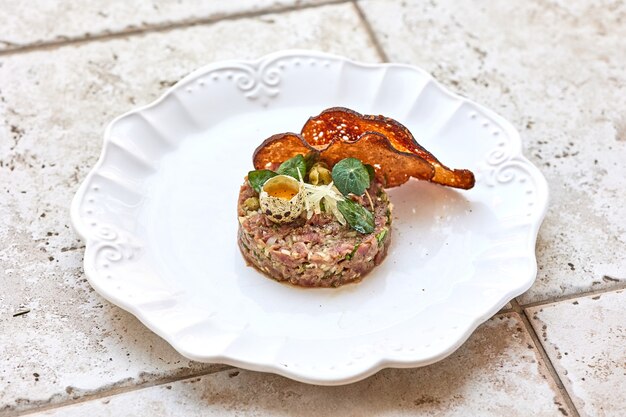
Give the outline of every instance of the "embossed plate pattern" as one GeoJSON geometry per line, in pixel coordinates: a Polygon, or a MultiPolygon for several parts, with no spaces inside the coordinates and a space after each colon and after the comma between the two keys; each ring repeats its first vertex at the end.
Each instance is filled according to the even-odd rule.
{"type": "Polygon", "coordinates": [[[202,67],[179,82],[155,103],[120,116],[107,127],[101,157],[76,194],[71,210],[73,225],[86,242],[85,271],[93,287],[107,299],[136,315],[142,322],[187,357],[201,361],[225,363],[251,369],[278,373],[302,381],[321,384],[342,384],[359,380],[385,367],[414,367],[436,362],[456,350],[478,325],[531,285],[536,275],[535,239],[547,206],[547,185],[541,173],[522,156],[519,133],[507,121],[486,108],[447,91],[422,70],[406,65],[357,63],[337,56],[305,51],[285,51],[253,61],[230,61],[202,67]],[[277,132],[298,131],[307,118],[330,106],[345,106],[366,114],[384,114],[405,124],[425,147],[451,167],[468,168],[477,174],[477,184],[473,190],[460,191],[413,180],[389,192],[395,208],[392,245],[387,259],[361,283],[337,289],[305,290],[275,283],[246,266],[236,246],[236,199],[243,177],[251,167],[252,150],[265,138],[277,132]]]}

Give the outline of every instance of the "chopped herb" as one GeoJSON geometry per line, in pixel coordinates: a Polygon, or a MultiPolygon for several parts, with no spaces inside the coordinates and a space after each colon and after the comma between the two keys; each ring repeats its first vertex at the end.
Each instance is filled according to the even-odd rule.
{"type": "Polygon", "coordinates": [[[346,200],[337,202],[337,207],[338,209],[344,217],[347,223],[355,230],[363,234],[372,233],[374,229],[374,219],[372,213],[359,204],[349,199],[344,199],[346,200]]]}
{"type": "Polygon", "coordinates": [[[379,245],[382,244],[383,241],[386,236],[388,231],[387,229],[383,229],[382,231],[375,235],[379,245]]]}
{"type": "Polygon", "coordinates": [[[269,170],[257,170],[248,172],[248,180],[253,189],[260,194],[261,189],[267,180],[277,175],[277,174],[269,170]]]}
{"type": "Polygon", "coordinates": [[[353,158],[346,158],[336,163],[332,170],[332,176],[334,184],[341,193],[346,196],[350,193],[361,196],[370,185],[370,177],[367,169],[360,160],[353,158]]]}
{"type": "Polygon", "coordinates": [[[347,255],[346,255],[345,259],[348,260],[352,259],[353,257],[360,245],[360,243],[357,243],[354,247],[352,251],[347,255]]]}
{"type": "Polygon", "coordinates": [[[290,176],[298,180],[305,177],[307,166],[305,159],[303,155],[299,154],[283,162],[276,171],[278,174],[290,176]]]}

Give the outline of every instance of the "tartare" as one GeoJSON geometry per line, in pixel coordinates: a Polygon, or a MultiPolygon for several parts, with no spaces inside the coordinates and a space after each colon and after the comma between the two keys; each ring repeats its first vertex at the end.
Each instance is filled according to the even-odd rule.
{"type": "Polygon", "coordinates": [[[388,117],[362,115],[346,108],[330,108],[307,121],[300,133],[283,133],[267,138],[255,151],[253,157],[254,170],[250,171],[240,189],[238,201],[238,245],[247,263],[274,280],[304,287],[336,287],[359,281],[385,259],[391,242],[392,228],[392,205],[384,189],[401,185],[412,177],[462,189],[474,187],[474,176],[470,171],[449,169],[417,143],[406,127],[388,117]]]}

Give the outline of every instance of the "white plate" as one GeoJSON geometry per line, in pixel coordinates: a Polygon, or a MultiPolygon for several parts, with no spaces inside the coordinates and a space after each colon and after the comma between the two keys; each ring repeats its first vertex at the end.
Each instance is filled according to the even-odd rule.
{"type": "Polygon", "coordinates": [[[521,155],[520,136],[510,123],[488,109],[449,92],[422,70],[407,65],[357,63],[341,57],[308,51],[285,51],[253,61],[230,61],[209,65],[184,78],[155,103],[118,117],[107,127],[101,158],[76,193],[71,210],[73,225],[86,242],[85,271],[93,287],[105,298],[129,311],[188,358],[277,373],[305,382],[330,385],[354,382],[387,367],[417,367],[439,361],[459,347],[479,324],[531,286],[536,274],[535,239],[547,205],[547,183],[539,171],[521,155]],[[450,167],[472,169],[478,178],[474,190],[461,191],[414,180],[390,191],[394,211],[392,244],[387,259],[359,284],[336,289],[300,289],[272,281],[246,265],[236,245],[238,192],[256,146],[273,133],[299,130],[307,118],[331,106],[345,106],[365,114],[382,114],[397,119],[412,131],[420,143],[450,167]]]}

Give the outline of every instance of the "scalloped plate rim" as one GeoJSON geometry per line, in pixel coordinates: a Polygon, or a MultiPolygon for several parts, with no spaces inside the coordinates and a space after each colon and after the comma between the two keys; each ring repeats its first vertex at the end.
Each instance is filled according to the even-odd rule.
{"type": "Polygon", "coordinates": [[[101,152],[96,163],[81,183],[71,203],[70,210],[71,223],[75,231],[85,242],[84,270],[90,284],[103,298],[136,316],[146,327],[169,343],[173,348],[186,357],[197,361],[235,366],[251,370],[275,373],[302,382],[321,385],[341,385],[360,381],[386,368],[412,368],[430,365],[443,359],[456,351],[473,333],[479,326],[499,311],[510,301],[528,290],[536,279],[537,266],[535,248],[538,232],[547,211],[549,199],[549,192],[547,182],[540,170],[523,155],[520,134],[510,122],[492,110],[468,98],[449,90],[426,71],[414,65],[398,63],[373,63],[356,61],[339,55],[311,50],[291,49],[267,54],[256,59],[233,59],[214,62],[194,70],[169,88],[154,101],[121,114],[108,123],[104,132],[101,152]],[[520,287],[510,289],[499,302],[486,309],[482,315],[476,317],[463,331],[461,336],[445,349],[424,359],[400,361],[379,357],[376,363],[340,378],[324,378],[323,374],[313,375],[284,367],[277,363],[256,363],[221,355],[211,356],[198,356],[189,352],[173,338],[145,316],[141,309],[116,297],[114,293],[105,290],[98,282],[99,275],[88,261],[95,242],[86,231],[79,208],[91,180],[102,165],[110,142],[110,133],[113,126],[120,120],[126,117],[157,106],[176,90],[200,76],[229,65],[237,64],[256,65],[283,57],[295,57],[300,56],[341,60],[356,66],[366,68],[397,67],[419,72],[441,92],[452,98],[468,103],[478,108],[492,119],[510,135],[512,150],[510,160],[519,160],[527,167],[537,186],[541,210],[531,221],[532,228],[528,238],[529,252],[528,257],[532,262],[532,277],[520,287]]]}

